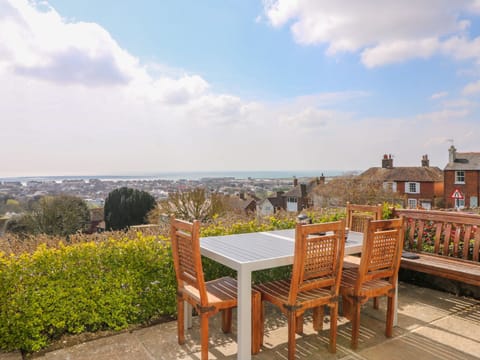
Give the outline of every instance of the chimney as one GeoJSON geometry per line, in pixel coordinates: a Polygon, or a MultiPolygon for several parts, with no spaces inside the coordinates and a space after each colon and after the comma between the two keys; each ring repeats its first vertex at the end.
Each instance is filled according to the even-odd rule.
{"type": "Polygon", "coordinates": [[[422,156],[421,166],[424,167],[429,167],[429,162],[428,155],[426,154],[422,156]]]}
{"type": "Polygon", "coordinates": [[[302,197],[306,197],[307,193],[306,188],[306,184],[302,184],[300,185],[301,191],[301,195],[302,197]]]}
{"type": "Polygon", "coordinates": [[[284,192],[285,191],[277,191],[276,195],[277,193],[277,198],[281,198],[283,196],[284,192]]]}
{"type": "Polygon", "coordinates": [[[242,190],[239,194],[239,196],[241,200],[245,200],[245,194],[242,190]]]}
{"type": "Polygon", "coordinates": [[[449,149],[449,163],[451,163],[455,162],[456,158],[456,149],[452,144],[451,147],[449,149]]]}
{"type": "Polygon", "coordinates": [[[298,180],[294,175],[293,180],[293,185],[295,188],[298,184],[298,180]]]}
{"type": "Polygon", "coordinates": [[[317,178],[317,184],[325,184],[325,177],[323,173],[322,173],[320,177],[321,178],[317,178]]]}
{"type": "Polygon", "coordinates": [[[391,169],[393,168],[393,160],[391,154],[387,155],[388,154],[384,154],[382,161],[382,168],[391,169]]]}

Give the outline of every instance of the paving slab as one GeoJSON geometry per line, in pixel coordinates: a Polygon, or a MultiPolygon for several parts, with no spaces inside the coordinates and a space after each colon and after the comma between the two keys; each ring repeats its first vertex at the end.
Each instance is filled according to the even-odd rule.
{"type": "Polygon", "coordinates": [[[22,356],[21,352],[17,351],[13,352],[0,352],[0,360],[22,360],[22,356]]]}

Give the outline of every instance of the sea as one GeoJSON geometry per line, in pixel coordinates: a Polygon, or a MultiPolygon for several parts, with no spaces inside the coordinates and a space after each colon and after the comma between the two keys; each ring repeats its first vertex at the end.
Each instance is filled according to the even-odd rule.
{"type": "Polygon", "coordinates": [[[40,176],[1,177],[0,182],[21,182],[23,183],[31,181],[48,182],[61,182],[65,180],[84,180],[97,179],[105,181],[140,180],[179,180],[183,179],[188,180],[199,180],[207,178],[260,179],[283,179],[296,177],[299,178],[309,178],[321,176],[322,174],[326,177],[340,176],[346,174],[356,173],[356,171],[341,171],[333,170],[323,171],[309,170],[305,171],[297,170],[284,170],[280,171],[209,171],[203,172],[169,172],[149,174],[108,175],[74,175],[40,176]]]}

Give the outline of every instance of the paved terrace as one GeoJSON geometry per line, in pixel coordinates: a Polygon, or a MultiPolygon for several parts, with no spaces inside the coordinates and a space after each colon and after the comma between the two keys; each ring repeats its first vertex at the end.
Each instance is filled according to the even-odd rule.
{"type": "MultiPolygon", "coordinates": [[[[351,324],[342,317],[338,328],[337,353],[332,355],[327,351],[328,335],[328,323],[324,325],[324,330],[317,336],[310,325],[306,323],[304,336],[297,339],[297,359],[359,359],[456,360],[480,359],[480,301],[470,298],[463,298],[433,290],[400,283],[398,327],[394,329],[394,337],[390,339],[384,337],[385,300],[380,303],[380,310],[373,310],[370,301],[362,311],[360,344],[357,351],[352,351],[349,347],[351,324]]],[[[176,339],[176,322],[170,322],[91,341],[34,357],[40,360],[84,360],[88,359],[111,360],[200,359],[199,334],[198,323],[194,317],[194,328],[186,332],[186,345],[179,346],[176,339]]],[[[286,319],[273,309],[268,308],[264,346],[259,354],[253,357],[254,360],[286,359],[287,345],[286,319]]],[[[231,336],[221,333],[218,315],[210,321],[210,359],[236,359],[235,327],[231,336]]],[[[0,360],[19,360],[23,357],[18,353],[0,354],[0,360]]]]}

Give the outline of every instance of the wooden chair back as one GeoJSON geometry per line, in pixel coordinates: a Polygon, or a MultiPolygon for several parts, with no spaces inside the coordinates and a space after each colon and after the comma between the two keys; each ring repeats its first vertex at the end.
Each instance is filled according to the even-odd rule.
{"type": "Polygon", "coordinates": [[[296,224],[296,233],[294,259],[288,304],[295,304],[300,293],[319,288],[328,288],[331,295],[338,294],[340,282],[344,252],[345,232],[345,221],[341,221],[318,224],[296,224]]]}
{"type": "Polygon", "coordinates": [[[171,229],[172,253],[178,288],[180,289],[190,285],[198,291],[201,306],[206,306],[208,301],[201,259],[199,237],[200,227],[200,223],[197,219],[190,223],[179,219],[171,218],[171,229]]]}
{"type": "Polygon", "coordinates": [[[392,285],[396,284],[403,246],[404,232],[404,220],[402,216],[401,218],[388,220],[368,220],[364,235],[362,254],[359,268],[359,272],[355,289],[356,290],[360,289],[361,285],[366,282],[371,280],[382,279],[389,281],[392,285]]]}
{"type": "Polygon", "coordinates": [[[382,220],[382,204],[374,205],[364,205],[352,204],[347,201],[346,212],[346,226],[352,231],[360,232],[364,232],[367,220],[382,220]]]}

